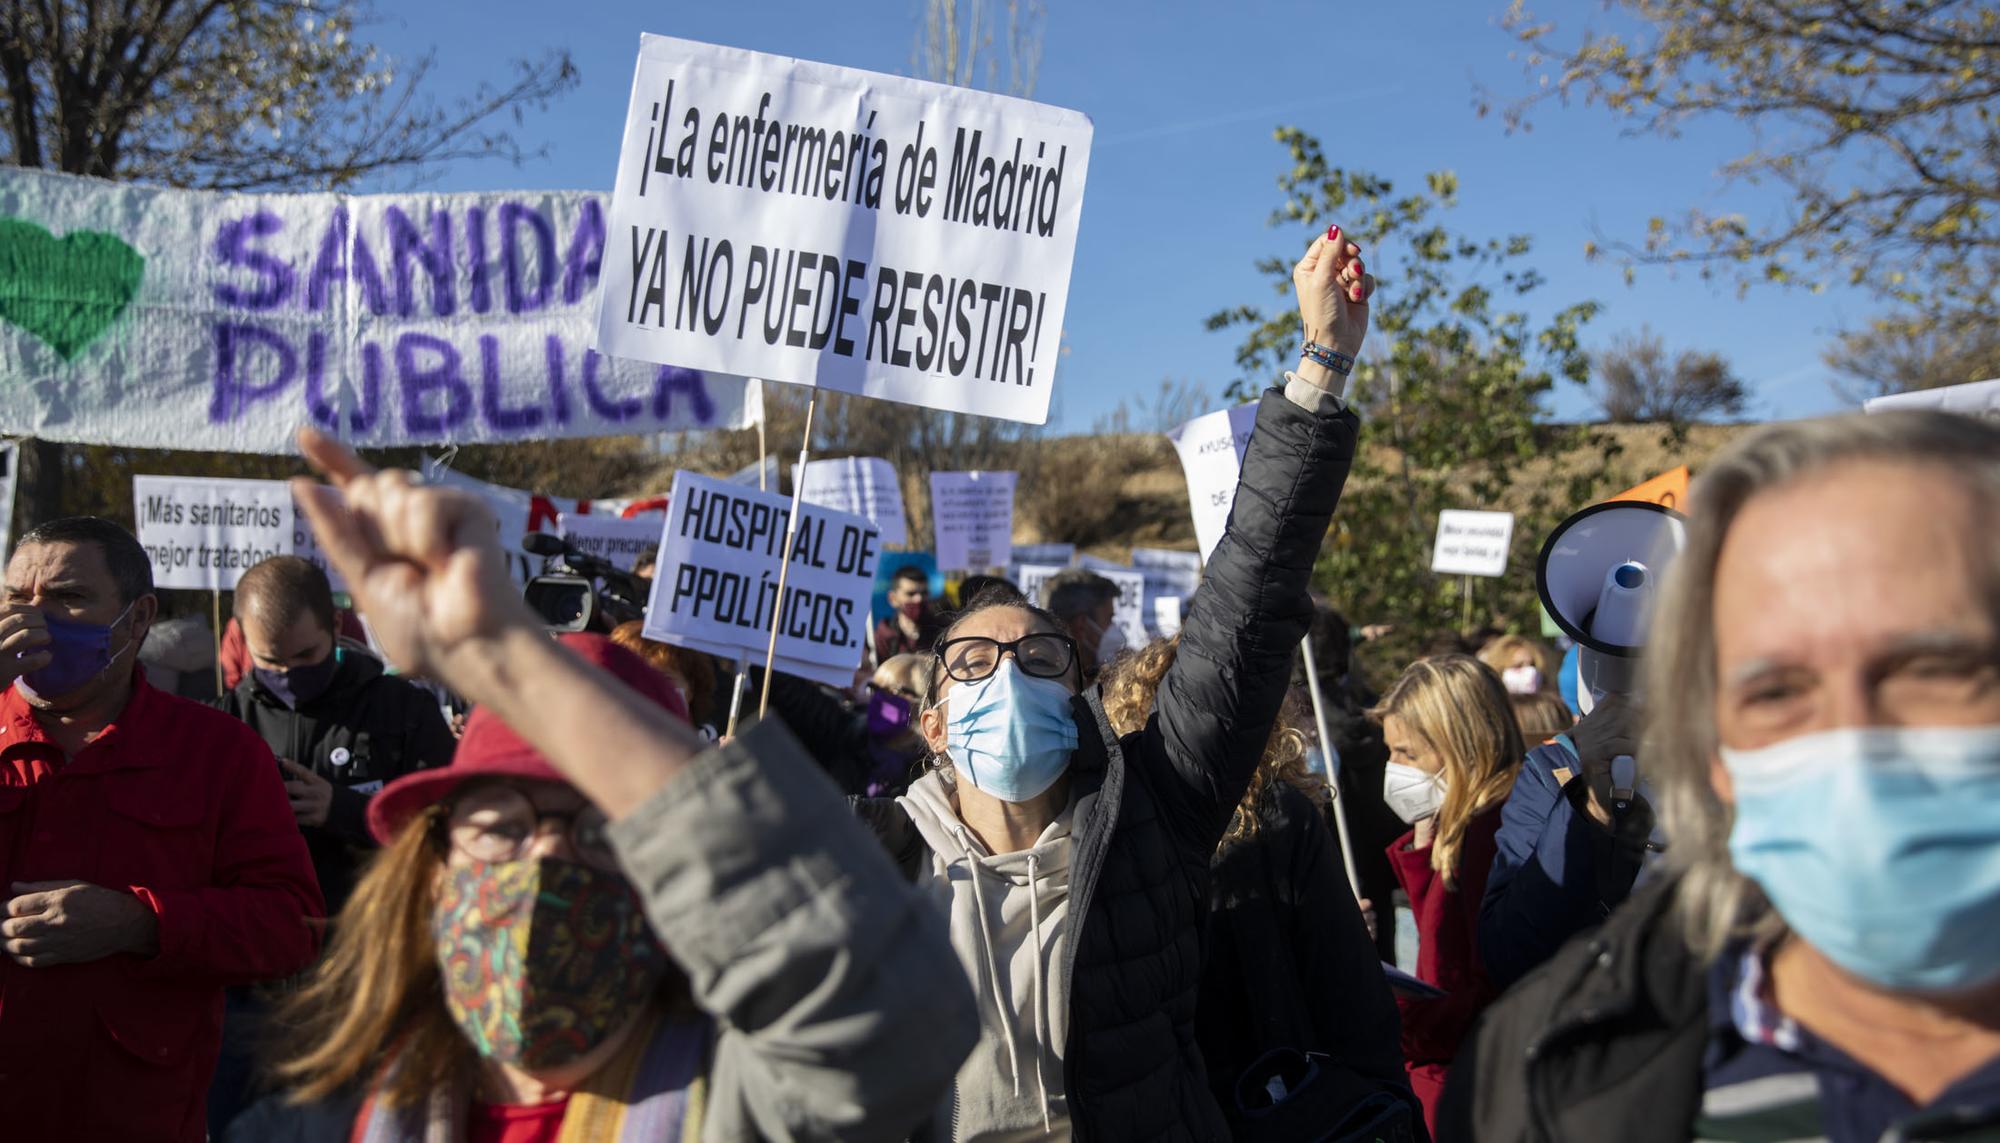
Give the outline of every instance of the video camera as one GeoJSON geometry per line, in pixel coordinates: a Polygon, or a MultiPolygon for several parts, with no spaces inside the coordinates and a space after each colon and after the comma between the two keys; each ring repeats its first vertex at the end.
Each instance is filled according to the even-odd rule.
{"type": "Polygon", "coordinates": [[[559,536],[532,531],[523,537],[522,546],[529,553],[544,558],[543,572],[529,580],[523,592],[527,603],[552,631],[608,633],[621,623],[642,618],[649,592],[646,581],[606,560],[581,551],[559,536]]]}

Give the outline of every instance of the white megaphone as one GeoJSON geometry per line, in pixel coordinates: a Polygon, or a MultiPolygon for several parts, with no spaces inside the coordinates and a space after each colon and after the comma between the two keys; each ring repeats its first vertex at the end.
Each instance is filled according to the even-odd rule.
{"type": "MultiPolygon", "coordinates": [[[[1652,618],[1652,610],[1666,570],[1685,545],[1684,517],[1672,510],[1650,502],[1614,501],[1587,507],[1560,523],[1544,544],[1538,564],[1538,591],[1547,613],[1578,646],[1578,696],[1581,713],[1588,714],[1598,700],[1610,694],[1629,694],[1636,688],[1639,660],[1652,618]]],[[[1622,756],[1613,762],[1613,802],[1629,803],[1637,772],[1632,758],[1622,756]]]]}

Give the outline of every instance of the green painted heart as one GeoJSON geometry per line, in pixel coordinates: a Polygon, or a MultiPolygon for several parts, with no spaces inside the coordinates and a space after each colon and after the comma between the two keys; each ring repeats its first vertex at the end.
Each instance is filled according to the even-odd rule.
{"type": "Polygon", "coordinates": [[[51,347],[68,362],[112,325],[135,296],[143,275],[146,258],[116,235],[98,231],[76,230],[59,239],[41,225],[18,218],[0,218],[0,320],[21,328],[51,347]]]}

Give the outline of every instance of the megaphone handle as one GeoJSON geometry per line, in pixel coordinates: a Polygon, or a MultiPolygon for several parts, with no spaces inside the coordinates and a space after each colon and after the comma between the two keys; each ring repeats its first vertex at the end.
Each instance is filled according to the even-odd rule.
{"type": "Polygon", "coordinates": [[[1635,793],[1637,767],[1635,758],[1630,755],[1619,755],[1614,758],[1611,765],[1612,809],[1615,814],[1622,815],[1630,809],[1635,793]]]}

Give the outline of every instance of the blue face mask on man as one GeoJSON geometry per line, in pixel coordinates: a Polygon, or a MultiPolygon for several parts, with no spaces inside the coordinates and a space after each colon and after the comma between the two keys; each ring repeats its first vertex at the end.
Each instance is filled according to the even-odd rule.
{"type": "Polygon", "coordinates": [[[115,653],[111,651],[113,632],[137,604],[135,599],[111,623],[102,625],[77,622],[44,612],[44,620],[50,641],[46,649],[51,657],[49,664],[17,678],[16,686],[30,697],[60,697],[80,689],[101,675],[114,661],[136,644],[131,638],[115,653]]]}
{"type": "Polygon", "coordinates": [[[1014,660],[1006,657],[987,679],[956,684],[947,697],[947,746],[958,775],[978,790],[1008,803],[1024,803],[1047,791],[1066,771],[1080,739],[1070,711],[1071,691],[1058,679],[1032,677],[1021,671],[1014,660]]]}
{"type": "Polygon", "coordinates": [[[1720,750],[1734,789],[1735,819],[1729,843],[1736,869],[1757,883],[1791,929],[1841,968],[1876,985],[1895,990],[1958,992],[2000,980],[2000,771],[2000,726],[1907,728],[1849,728],[1796,737],[1756,751],[1720,750]]]}

